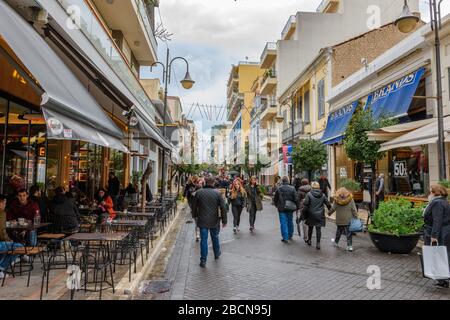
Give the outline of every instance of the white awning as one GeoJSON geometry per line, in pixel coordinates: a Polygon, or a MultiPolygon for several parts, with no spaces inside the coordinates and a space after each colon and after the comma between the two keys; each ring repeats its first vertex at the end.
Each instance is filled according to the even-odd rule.
{"type": "Polygon", "coordinates": [[[411,122],[382,128],[369,132],[368,133],[369,141],[388,141],[396,138],[402,135],[429,124],[436,120],[434,119],[426,119],[424,120],[415,121],[411,122]]]}
{"type": "Polygon", "coordinates": [[[28,23],[4,1],[0,1],[0,34],[11,48],[15,54],[39,83],[44,92],[42,98],[41,105],[47,125],[48,139],[75,140],[81,140],[127,152],[127,148],[121,141],[123,133],[105,113],[101,107],[60,58],[29,23],[28,23]]]}
{"type": "MultiPolygon", "coordinates": [[[[432,144],[437,143],[438,139],[438,128],[437,119],[433,119],[433,122],[427,125],[403,135],[397,138],[385,143],[381,145],[380,152],[394,149],[404,147],[409,147],[432,144]]],[[[450,117],[444,117],[444,134],[446,141],[450,142],[450,136],[449,138],[450,128],[450,117]]]]}

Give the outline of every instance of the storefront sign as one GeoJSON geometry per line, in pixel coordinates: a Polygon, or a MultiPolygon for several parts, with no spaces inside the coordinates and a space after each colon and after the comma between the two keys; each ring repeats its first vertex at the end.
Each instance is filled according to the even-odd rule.
{"type": "Polygon", "coordinates": [[[406,177],[408,176],[407,169],[407,165],[406,161],[394,161],[394,177],[406,177]]]}
{"type": "Polygon", "coordinates": [[[73,134],[71,133],[73,133],[72,129],[64,129],[64,138],[68,138],[69,139],[73,138],[73,134]]]}
{"type": "Polygon", "coordinates": [[[40,147],[39,150],[39,156],[41,157],[45,157],[46,155],[46,148],[44,147],[40,147]]]}
{"type": "Polygon", "coordinates": [[[63,133],[64,128],[62,122],[59,120],[53,117],[49,117],[51,118],[48,118],[47,123],[48,126],[52,135],[53,136],[57,136],[63,133]]]}

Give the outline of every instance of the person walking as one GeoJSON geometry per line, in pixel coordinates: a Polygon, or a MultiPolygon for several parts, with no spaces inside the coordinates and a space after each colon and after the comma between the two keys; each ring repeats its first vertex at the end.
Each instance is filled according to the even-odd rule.
{"type": "Polygon", "coordinates": [[[352,232],[349,231],[349,229],[352,218],[358,218],[357,210],[352,194],[345,188],[340,188],[335,195],[334,202],[331,209],[328,214],[329,216],[336,212],[336,221],[337,229],[335,238],[330,240],[335,247],[338,247],[339,241],[342,235],[345,234],[347,241],[347,251],[351,252],[353,251],[352,240],[352,232]]]}
{"type": "Polygon", "coordinates": [[[330,189],[331,191],[331,186],[327,177],[326,173],[322,173],[322,174],[319,180],[320,188],[320,189],[322,192],[327,198],[328,200],[328,193],[330,189]]]}
{"type": "MultiPolygon", "coordinates": [[[[429,203],[424,211],[425,230],[424,235],[425,245],[435,245],[446,246],[448,255],[450,258],[450,206],[447,199],[448,197],[448,193],[446,189],[439,185],[432,185],[429,198],[429,203]]],[[[449,288],[449,280],[439,280],[434,286],[441,288],[449,288]]]]}
{"type": "Polygon", "coordinates": [[[386,176],[382,173],[381,173],[376,180],[375,185],[376,204],[376,208],[377,210],[379,206],[379,202],[383,202],[385,197],[385,182],[384,177],[386,176]]]}
{"type": "Polygon", "coordinates": [[[308,237],[307,244],[311,246],[313,230],[316,229],[316,249],[319,250],[321,249],[320,245],[321,239],[321,228],[326,226],[325,210],[325,206],[329,209],[331,209],[331,205],[326,197],[322,191],[318,182],[313,182],[311,185],[312,189],[306,196],[304,203],[304,210],[306,218],[306,223],[308,226],[308,237]]]}
{"type": "Polygon", "coordinates": [[[288,241],[292,239],[294,233],[293,216],[293,212],[298,210],[300,205],[298,197],[294,186],[289,185],[289,178],[285,176],[282,179],[282,184],[276,191],[274,197],[274,203],[277,208],[279,213],[280,227],[282,237],[281,241],[284,243],[288,243],[288,241]]]}
{"type": "Polygon", "coordinates": [[[230,191],[229,202],[231,205],[233,217],[233,231],[235,235],[239,230],[241,214],[246,203],[247,194],[244,188],[239,180],[235,180],[232,185],[230,191]]]}
{"type": "Polygon", "coordinates": [[[197,221],[197,225],[200,229],[200,235],[201,239],[200,244],[201,254],[200,263],[200,267],[205,268],[208,254],[208,233],[210,234],[213,246],[214,255],[216,260],[220,258],[221,252],[219,240],[220,226],[220,222],[222,222],[222,227],[225,228],[227,223],[227,213],[224,199],[218,190],[214,189],[214,185],[215,181],[214,177],[207,177],[205,180],[205,185],[203,189],[197,191],[192,202],[192,215],[197,221]]]}
{"type": "Polygon", "coordinates": [[[246,186],[247,200],[247,210],[249,213],[249,219],[250,231],[252,234],[255,230],[256,213],[263,210],[262,200],[262,196],[259,183],[256,176],[253,176],[250,181],[250,183],[246,186]]]}
{"type": "Polygon", "coordinates": [[[303,232],[303,238],[305,242],[306,244],[308,240],[308,228],[305,221],[305,217],[303,213],[304,205],[304,201],[307,195],[311,190],[311,187],[308,179],[302,179],[301,184],[301,185],[298,190],[299,208],[297,212],[297,218],[296,222],[299,227],[303,232]]]}

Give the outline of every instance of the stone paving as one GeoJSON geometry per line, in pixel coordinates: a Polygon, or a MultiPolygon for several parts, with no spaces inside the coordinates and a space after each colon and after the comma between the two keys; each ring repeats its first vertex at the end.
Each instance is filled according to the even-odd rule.
{"type": "MultiPolygon", "coordinates": [[[[321,251],[315,250],[315,240],[312,247],[308,247],[297,234],[289,244],[282,243],[279,228],[278,216],[273,206],[266,200],[264,211],[257,216],[256,233],[251,235],[248,229],[248,215],[244,210],[242,218],[241,231],[238,235],[233,235],[231,223],[221,234],[222,254],[221,260],[215,261],[211,250],[206,269],[199,268],[199,246],[195,241],[193,224],[183,224],[170,254],[164,273],[149,275],[148,279],[160,279],[172,284],[169,292],[144,296],[137,293],[133,298],[159,300],[163,299],[214,300],[261,300],[328,299],[332,300],[377,299],[387,300],[398,299],[402,300],[417,299],[450,299],[450,290],[433,288],[433,280],[423,279],[416,249],[411,255],[393,255],[380,253],[372,244],[367,234],[358,234],[354,239],[354,253],[345,252],[345,237],[341,239],[340,248],[333,248],[330,241],[337,227],[330,221],[323,233],[321,251]],[[377,265],[381,271],[381,290],[371,290],[367,289],[367,280],[372,275],[367,272],[368,266],[377,265]]],[[[232,222],[230,213],[229,221],[232,222]]]]}

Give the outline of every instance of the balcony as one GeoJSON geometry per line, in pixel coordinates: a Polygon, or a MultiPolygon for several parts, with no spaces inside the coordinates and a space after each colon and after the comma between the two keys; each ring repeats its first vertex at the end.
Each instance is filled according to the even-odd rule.
{"type": "Polygon", "coordinates": [[[271,103],[267,103],[265,108],[264,111],[261,111],[261,116],[260,114],[261,120],[264,123],[271,120],[276,116],[278,112],[278,108],[277,105],[272,102],[271,103]]]}
{"type": "Polygon", "coordinates": [[[322,1],[318,8],[317,7],[317,12],[324,13],[336,13],[338,8],[339,2],[339,0],[322,0],[322,1]]]}
{"type": "MultiPolygon", "coordinates": [[[[116,30],[120,30],[123,34],[126,40],[138,62],[142,65],[150,65],[157,60],[157,43],[153,31],[153,22],[149,15],[149,9],[144,0],[124,0],[116,1],[90,0],[103,18],[109,29],[116,30]]],[[[64,0],[58,0],[64,2],[64,0]]]]}
{"type": "Polygon", "coordinates": [[[228,120],[230,121],[234,121],[234,120],[238,114],[241,109],[241,107],[244,102],[244,96],[243,94],[233,93],[229,99],[228,102],[228,120]]]}
{"type": "Polygon", "coordinates": [[[265,74],[262,81],[261,94],[262,95],[270,95],[276,87],[277,85],[277,72],[271,69],[269,69],[265,74]]]}
{"type": "Polygon", "coordinates": [[[293,129],[292,126],[289,127],[282,132],[282,142],[285,143],[292,142],[301,135],[303,135],[304,131],[303,123],[304,122],[300,121],[296,123],[295,123],[293,129]]]}
{"type": "Polygon", "coordinates": [[[292,36],[296,28],[296,17],[295,15],[291,15],[288,20],[281,34],[281,39],[284,40],[289,40],[292,36]]]}
{"type": "Polygon", "coordinates": [[[275,60],[277,56],[277,44],[273,42],[268,42],[265,47],[260,59],[260,68],[263,69],[267,69],[271,67],[275,61],[275,60]]]}
{"type": "Polygon", "coordinates": [[[93,11],[90,5],[83,0],[57,0],[66,11],[72,6],[79,6],[82,13],[81,16],[81,31],[113,70],[133,95],[139,103],[138,107],[142,113],[151,119],[155,119],[155,106],[150,100],[144,89],[119,50],[111,36],[107,31],[104,26],[93,11]]]}

